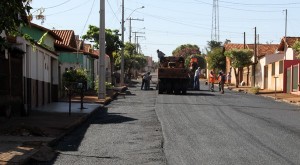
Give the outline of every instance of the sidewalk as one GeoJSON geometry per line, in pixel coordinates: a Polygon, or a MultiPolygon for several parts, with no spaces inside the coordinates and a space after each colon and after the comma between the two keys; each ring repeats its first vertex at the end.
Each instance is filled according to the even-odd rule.
{"type": "Polygon", "coordinates": [[[80,109],[81,106],[80,101],[80,97],[76,97],[72,98],[71,107],[71,113],[69,113],[69,102],[56,102],[31,110],[29,115],[25,117],[15,116],[9,119],[7,119],[1,116],[0,119],[0,165],[5,164],[24,164],[31,158],[40,161],[44,161],[51,160],[55,154],[49,146],[53,145],[60,139],[82,123],[91,115],[98,110],[103,110],[103,107],[115,98],[119,94],[125,91],[127,87],[116,87],[112,92],[108,92],[106,99],[100,99],[96,96],[85,96],[83,100],[83,105],[84,109],[80,109]]]}
{"type": "MultiPolygon", "coordinates": [[[[292,104],[299,105],[300,105],[300,93],[295,92],[290,94],[286,93],[284,93],[281,91],[268,90],[262,89],[264,90],[259,90],[259,92],[255,95],[272,98],[277,101],[281,101],[292,104]]],[[[250,88],[251,90],[251,87],[245,86],[240,86],[237,88],[234,86],[226,86],[227,89],[239,92],[243,92],[247,93],[252,94],[250,88]]]]}

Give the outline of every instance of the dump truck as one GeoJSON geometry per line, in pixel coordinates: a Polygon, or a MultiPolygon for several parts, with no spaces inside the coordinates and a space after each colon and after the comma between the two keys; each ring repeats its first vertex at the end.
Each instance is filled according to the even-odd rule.
{"type": "Polygon", "coordinates": [[[172,94],[186,94],[190,78],[189,77],[189,70],[186,68],[184,66],[185,59],[182,57],[175,57],[172,56],[168,57],[163,57],[160,62],[160,65],[158,69],[158,93],[161,94],[165,93],[172,94]]]}

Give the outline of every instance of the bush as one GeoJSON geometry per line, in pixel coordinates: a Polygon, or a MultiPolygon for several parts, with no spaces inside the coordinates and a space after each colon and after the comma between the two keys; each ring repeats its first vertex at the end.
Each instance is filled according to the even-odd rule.
{"type": "Polygon", "coordinates": [[[78,69],[74,70],[70,70],[66,72],[63,73],[63,85],[67,87],[73,87],[74,83],[76,83],[81,82],[86,84],[86,83],[88,79],[88,77],[86,71],[82,69],[78,69]]]}
{"type": "MultiPolygon", "coordinates": [[[[106,89],[112,89],[114,86],[113,87],[112,83],[108,82],[105,82],[105,85],[106,89]]],[[[94,84],[95,84],[94,88],[98,93],[98,85],[99,79],[98,78],[96,79],[94,84]]]]}
{"type": "Polygon", "coordinates": [[[256,94],[258,94],[260,89],[259,87],[251,87],[249,91],[249,93],[256,94]]]}

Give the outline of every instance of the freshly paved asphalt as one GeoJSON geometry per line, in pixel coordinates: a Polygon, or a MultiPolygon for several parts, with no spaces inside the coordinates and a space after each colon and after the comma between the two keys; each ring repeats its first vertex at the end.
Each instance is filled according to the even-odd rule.
{"type": "Polygon", "coordinates": [[[68,164],[77,165],[106,164],[104,165],[113,164],[162,164],[166,163],[163,151],[163,141],[161,127],[154,109],[157,95],[157,91],[153,90],[145,91],[140,90],[140,87],[133,87],[128,90],[125,97],[120,96],[106,107],[106,110],[97,111],[88,121],[75,131],[61,140],[55,148],[58,153],[56,158],[53,161],[42,164],[68,164]]]}
{"type": "Polygon", "coordinates": [[[235,164],[300,164],[300,119],[299,107],[283,102],[278,102],[273,99],[250,94],[226,90],[224,94],[208,91],[208,87],[201,82],[201,91],[189,91],[187,95],[170,95],[166,94],[158,95],[156,90],[142,91],[139,86],[129,88],[125,97],[120,96],[108,105],[106,110],[98,111],[81,127],[65,138],[55,147],[58,153],[54,161],[42,164],[157,164],[168,164],[173,165],[192,164],[226,164],[230,165],[235,164]]]}
{"type": "Polygon", "coordinates": [[[162,126],[164,138],[164,151],[166,155],[167,164],[174,165],[191,164],[189,165],[200,164],[210,165],[226,164],[230,165],[235,164],[244,164],[242,165],[259,164],[281,165],[286,164],[300,164],[300,118],[299,107],[282,102],[277,102],[272,99],[250,94],[235,92],[226,90],[224,95],[217,92],[209,92],[207,86],[201,84],[201,91],[193,91],[184,96],[178,95],[158,95],[155,109],[162,126]]]}

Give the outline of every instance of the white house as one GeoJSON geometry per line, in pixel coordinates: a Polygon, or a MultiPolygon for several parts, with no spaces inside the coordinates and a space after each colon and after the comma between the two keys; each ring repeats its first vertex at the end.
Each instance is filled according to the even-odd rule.
{"type": "Polygon", "coordinates": [[[56,39],[60,40],[61,39],[50,30],[35,24],[31,24],[30,26],[22,28],[22,32],[27,34],[31,36],[35,43],[30,42],[21,37],[17,37],[17,46],[25,52],[23,59],[24,94],[24,100],[25,108],[29,109],[33,108],[53,102],[58,100],[58,86],[59,82],[58,61],[58,56],[54,49],[54,43],[56,39]]]}

